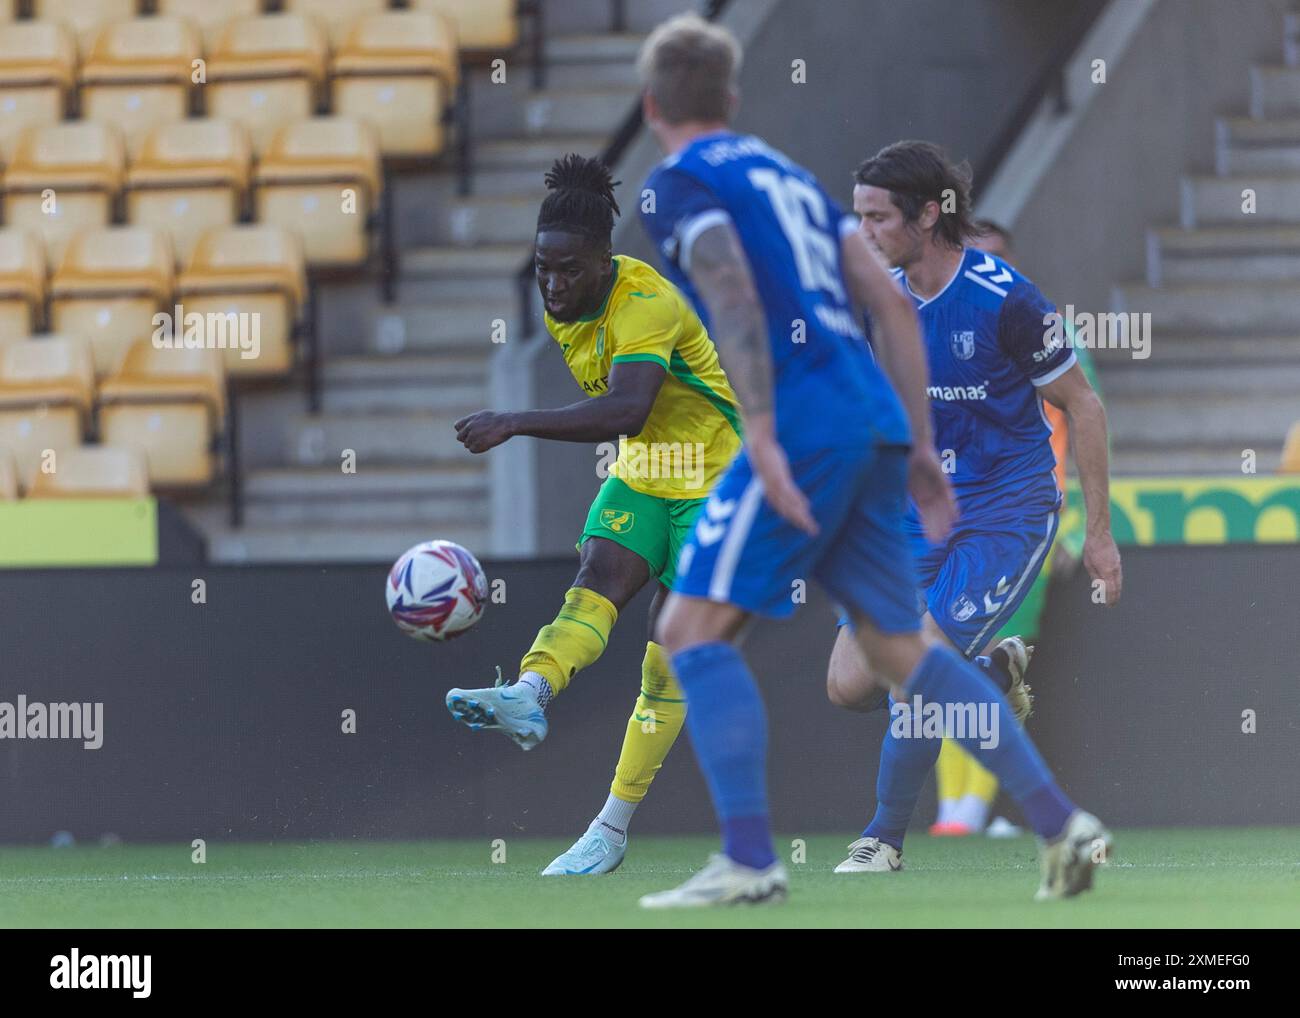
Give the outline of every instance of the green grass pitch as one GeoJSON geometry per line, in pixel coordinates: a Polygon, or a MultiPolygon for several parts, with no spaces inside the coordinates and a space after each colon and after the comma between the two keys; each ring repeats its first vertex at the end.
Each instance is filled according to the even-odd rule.
{"type": "MultiPolygon", "coordinates": [[[[806,862],[791,866],[791,897],[784,905],[654,914],[636,907],[638,895],[675,885],[701,864],[716,844],[714,837],[635,837],[626,864],[613,875],[597,878],[540,878],[537,871],[568,843],[537,839],[507,839],[504,863],[493,863],[490,841],[251,843],[208,843],[206,864],[192,863],[188,844],[55,848],[0,847],[0,925],[14,927],[414,927],[418,926],[805,927],[990,927],[1295,926],[1300,915],[1300,828],[1119,830],[1111,864],[1099,874],[1095,891],[1072,901],[1037,904],[1031,900],[1037,884],[1036,848],[1029,836],[1010,840],[908,838],[906,871],[897,875],[833,876],[830,869],[843,857],[847,837],[819,836],[806,839],[806,862]]],[[[789,861],[791,836],[779,840],[789,861]]]]}

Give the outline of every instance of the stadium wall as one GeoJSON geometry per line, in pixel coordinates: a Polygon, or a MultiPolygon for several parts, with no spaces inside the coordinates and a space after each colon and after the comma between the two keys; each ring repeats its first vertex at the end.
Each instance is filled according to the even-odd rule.
{"type": "MultiPolygon", "coordinates": [[[[942,142],[955,154],[978,164],[1011,116],[1082,3],[1102,7],[1101,0],[976,0],[959,4],[945,0],[818,0],[746,0],[729,5],[722,18],[747,48],[740,83],[742,99],[737,129],[759,134],[808,167],[847,208],[851,203],[852,172],[863,159],[891,141],[918,136],[942,142]],[[804,82],[797,83],[795,61],[803,61],[804,82]]],[[[598,483],[591,448],[538,442],[533,450],[538,495],[537,551],[543,555],[569,552],[598,483]]],[[[661,156],[652,137],[644,131],[617,166],[618,198],[625,215],[615,231],[614,250],[657,264],[658,259],[638,222],[641,184],[661,156]]],[[[556,351],[544,348],[533,361],[537,406],[559,406],[573,401],[578,394],[556,351]]]]}
{"type": "MultiPolygon", "coordinates": [[[[0,571],[0,598],[7,625],[0,703],[102,703],[102,746],[90,750],[75,741],[0,738],[0,842],[40,842],[65,829],[84,842],[112,833],[126,840],[479,837],[574,834],[602,802],[635,695],[644,640],[645,597],[627,608],[605,654],[552,709],[551,738],[528,755],[493,733],[472,733],[449,720],[441,701],[448,686],[489,684],[499,663],[509,675],[538,626],[551,619],[573,571],[568,560],[488,563],[503,598],[471,633],[446,645],[425,645],[400,635],[385,614],[382,570],[370,567],[202,568],[0,571]],[[345,711],[355,711],[355,734],[345,734],[345,711]]],[[[1039,697],[1031,729],[1069,792],[1115,825],[1300,824],[1300,801],[1294,793],[1300,691],[1295,682],[1295,579],[1300,573],[1300,545],[1126,548],[1124,609],[1109,611],[1092,604],[1083,574],[1053,589],[1031,678],[1039,697]],[[1254,711],[1255,734],[1243,733],[1243,711],[1254,711]]],[[[886,716],[840,712],[827,705],[822,679],[834,632],[829,606],[815,592],[792,622],[754,627],[746,649],[768,700],[773,738],[770,765],[775,821],[783,834],[856,830],[873,808],[877,752],[886,716]]],[[[665,766],[635,826],[646,834],[712,830],[706,791],[685,739],[665,766]]],[[[919,819],[932,816],[928,790],[919,819]]]]}

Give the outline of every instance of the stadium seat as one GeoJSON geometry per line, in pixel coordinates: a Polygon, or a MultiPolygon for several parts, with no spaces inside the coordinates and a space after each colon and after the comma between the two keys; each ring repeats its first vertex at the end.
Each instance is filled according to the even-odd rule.
{"type": "Polygon", "coordinates": [[[43,239],[48,268],[57,266],[72,235],[82,229],[107,226],[123,179],[123,156],[121,142],[116,127],[92,122],[68,122],[26,129],[20,136],[3,180],[3,214],[6,225],[30,228],[43,239]]]}
{"type": "Polygon", "coordinates": [[[138,339],[155,334],[154,316],[160,311],[171,312],[174,262],[167,237],[159,231],[141,227],[118,226],[82,232],[75,236],[50,284],[50,313],[53,330],[85,336],[91,343],[96,374],[102,378],[116,370],[130,345],[138,339]]]}
{"type": "Polygon", "coordinates": [[[283,9],[288,12],[317,19],[325,28],[331,46],[336,47],[342,41],[350,25],[359,17],[381,13],[390,6],[387,0],[283,0],[283,9]]]}
{"type": "Polygon", "coordinates": [[[88,53],[100,29],[105,25],[134,18],[137,13],[137,0],[32,0],[33,15],[37,20],[58,22],[66,26],[75,35],[80,53],[88,53]]]}
{"type": "Polygon", "coordinates": [[[238,121],[248,129],[255,154],[261,155],[282,123],[313,116],[321,99],[326,66],[327,48],[323,32],[315,19],[293,14],[278,14],[235,20],[227,25],[210,53],[207,66],[208,85],[205,90],[208,115],[238,121]]]}
{"type": "Polygon", "coordinates": [[[140,340],[131,347],[121,368],[101,385],[99,392],[99,423],[101,440],[110,445],[138,448],[145,454],[150,488],[203,486],[211,482],[214,474],[213,440],[224,418],[224,377],[221,355],[212,349],[156,348],[150,340],[140,340]]]}
{"type": "Polygon", "coordinates": [[[366,223],[379,198],[381,181],[379,156],[372,127],[357,118],[325,116],[288,124],[279,131],[254,171],[254,203],[257,220],[296,230],[302,238],[304,255],[309,266],[331,267],[356,266],[364,263],[368,254],[366,223]]]}
{"type": "Polygon", "coordinates": [[[100,32],[80,71],[81,117],[114,124],[121,130],[128,156],[135,156],[151,127],[184,119],[189,111],[194,62],[200,55],[199,37],[192,26],[182,18],[148,17],[107,25],[100,32]]]}
{"type": "Polygon", "coordinates": [[[513,49],[519,43],[519,29],[516,0],[408,0],[407,6],[414,10],[438,13],[449,19],[456,26],[458,43],[460,50],[472,54],[498,53],[513,49]]]}
{"type": "Polygon", "coordinates": [[[28,487],[47,450],[58,450],[79,445],[90,417],[94,383],[93,367],[89,345],[83,339],[58,336],[44,336],[0,347],[0,446],[10,449],[15,459],[20,486],[28,487]]]}
{"type": "Polygon", "coordinates": [[[1296,421],[1289,430],[1285,442],[1279,468],[1279,473],[1300,473],[1300,421],[1296,421]]]}
{"type": "Polygon", "coordinates": [[[19,495],[18,477],[16,464],[12,453],[8,448],[0,447],[0,501],[11,501],[17,499],[19,495]]]}
{"type": "Polygon", "coordinates": [[[238,377],[282,376],[292,365],[291,336],[307,287],[301,244],[296,234],[280,227],[259,224],[235,226],[207,231],[200,240],[188,265],[178,281],[177,298],[187,313],[256,315],[259,331],[257,356],[248,357],[238,348],[227,348],[223,354],[226,374],[238,377]]]}
{"type": "Polygon", "coordinates": [[[334,55],[331,73],[332,108],[336,114],[366,119],[376,131],[381,154],[392,157],[433,156],[444,149],[443,111],[455,93],[458,72],[454,28],[445,19],[430,13],[405,11],[373,15],[354,20],[334,55]]]}
{"type": "Polygon", "coordinates": [[[156,0],[156,10],[162,16],[186,18],[196,27],[206,48],[211,48],[217,41],[226,24],[238,18],[258,17],[263,8],[261,0],[156,0]]]}
{"type": "Polygon", "coordinates": [[[46,288],[45,260],[36,237],[28,230],[16,228],[2,228],[0,232],[0,344],[27,337],[37,329],[43,312],[46,288]]]}
{"type": "Polygon", "coordinates": [[[67,29],[58,23],[22,21],[0,25],[0,165],[12,157],[14,147],[22,130],[29,126],[56,123],[63,119],[67,102],[75,83],[76,61],[75,41],[67,29]]]}
{"type": "Polygon", "coordinates": [[[148,135],[139,155],[128,169],[126,185],[127,219],[134,225],[152,227],[166,232],[170,236],[178,268],[186,264],[201,234],[209,229],[238,222],[245,202],[251,173],[251,152],[246,130],[235,122],[213,119],[193,119],[159,127],[148,135]]]}
{"type": "Polygon", "coordinates": [[[103,445],[71,447],[56,452],[53,471],[38,471],[28,492],[28,498],[81,498],[114,497],[140,498],[149,494],[146,463],[143,453],[134,448],[103,445]]]}

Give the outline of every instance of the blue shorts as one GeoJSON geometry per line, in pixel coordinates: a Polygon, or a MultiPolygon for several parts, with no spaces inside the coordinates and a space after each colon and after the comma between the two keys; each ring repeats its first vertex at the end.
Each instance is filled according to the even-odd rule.
{"type": "Polygon", "coordinates": [[[846,611],[864,614],[884,632],[916,632],[921,624],[915,598],[917,578],[905,531],[907,447],[873,445],[861,448],[825,449],[791,459],[793,480],[807,498],[820,532],[812,537],[787,522],[770,509],[744,449],[711,493],[678,560],[675,593],[733,604],[752,613],[779,618],[792,614],[810,580],[816,580],[846,611]]]}
{"type": "Polygon", "coordinates": [[[1005,497],[996,501],[959,500],[959,517],[947,539],[935,545],[926,539],[915,512],[909,512],[905,525],[915,560],[920,583],[921,610],[927,612],[960,653],[969,658],[979,654],[987,642],[1005,625],[1026,597],[1045,560],[1057,532],[1060,498],[1053,476],[1048,475],[1042,483],[1036,483],[1017,493],[1014,503],[1005,497]]]}

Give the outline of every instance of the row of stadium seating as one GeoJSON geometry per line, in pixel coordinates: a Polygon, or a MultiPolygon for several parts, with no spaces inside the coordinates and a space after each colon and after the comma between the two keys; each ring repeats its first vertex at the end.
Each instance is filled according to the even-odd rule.
{"type": "MultiPolygon", "coordinates": [[[[58,450],[48,469],[38,471],[25,493],[27,499],[121,497],[141,497],[149,493],[145,459],[138,450],[130,447],[86,445],[58,450]]],[[[10,452],[0,446],[0,501],[13,501],[23,493],[18,481],[18,469],[10,452]]]]}
{"type": "Polygon", "coordinates": [[[67,0],[32,0],[27,4],[0,0],[0,23],[24,16],[59,22],[73,33],[83,48],[89,50],[103,25],[149,13],[188,18],[202,31],[205,39],[216,39],[223,25],[231,20],[281,10],[318,17],[336,32],[358,15],[403,8],[438,13],[452,22],[462,49],[475,52],[498,52],[514,48],[519,36],[516,0],[408,0],[404,3],[385,0],[284,0],[278,3],[259,0],[67,0]]]}
{"type": "Polygon", "coordinates": [[[69,336],[47,336],[8,345],[0,351],[0,446],[13,464],[14,488],[31,492],[50,471],[49,460],[96,435],[105,443],[139,452],[144,466],[145,487],[172,489],[200,487],[210,483],[215,473],[214,448],[225,422],[226,406],[222,361],[214,350],[160,347],[146,339],[133,344],[119,369],[97,384],[87,341],[69,336]]]}
{"type": "Polygon", "coordinates": [[[88,228],[102,228],[120,219],[166,233],[178,266],[185,264],[204,231],[233,224],[250,214],[253,220],[294,230],[301,239],[309,267],[359,267],[369,258],[368,221],[381,200],[383,176],[371,129],[360,119],[326,115],[289,123],[280,129],[266,154],[253,166],[243,130],[230,122],[207,120],[181,121],[154,129],[137,159],[125,165],[115,127],[89,122],[69,122],[27,130],[0,182],[0,207],[5,225],[28,229],[42,237],[48,267],[57,268],[73,235],[88,228]]]}
{"type": "Polygon", "coordinates": [[[443,123],[456,92],[459,64],[454,28],[438,14],[393,10],[348,20],[331,53],[323,23],[310,15],[278,14],[229,21],[206,51],[194,26],[184,18],[146,17],[104,25],[82,61],[68,31],[56,21],[0,23],[0,156],[10,158],[24,128],[57,122],[78,107],[83,118],[113,124],[120,129],[128,155],[138,154],[153,126],[183,119],[196,110],[244,125],[255,153],[264,154],[281,124],[328,110],[366,119],[375,129],[383,155],[404,158],[432,157],[444,149],[443,123]]]}
{"type": "Polygon", "coordinates": [[[307,296],[307,278],[300,244],[295,233],[282,227],[244,224],[210,229],[203,234],[178,277],[167,236],[151,228],[118,226],[76,233],[57,271],[47,277],[46,262],[32,233],[12,228],[0,229],[0,350],[45,330],[79,337],[87,342],[93,376],[102,380],[120,370],[128,350],[140,339],[173,336],[183,341],[189,321],[191,341],[219,351],[227,373],[235,377],[277,378],[287,374],[293,363],[292,338],[307,296]]]}

